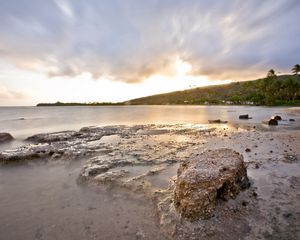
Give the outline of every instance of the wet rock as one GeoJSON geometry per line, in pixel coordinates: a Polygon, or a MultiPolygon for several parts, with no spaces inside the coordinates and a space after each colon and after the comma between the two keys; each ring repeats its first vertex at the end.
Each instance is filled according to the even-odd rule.
{"type": "Polygon", "coordinates": [[[3,143],[11,141],[14,139],[12,135],[8,133],[4,132],[3,132],[1,133],[0,134],[0,144],[3,143]]]}
{"type": "Polygon", "coordinates": [[[246,114],[244,115],[239,115],[239,119],[248,120],[246,119],[251,119],[253,118],[248,116],[250,115],[246,114]]]}
{"type": "Polygon", "coordinates": [[[97,175],[94,179],[96,182],[101,183],[112,183],[119,179],[123,177],[129,172],[125,170],[116,170],[114,171],[110,171],[97,175]]]}
{"type": "Polygon", "coordinates": [[[270,119],[268,123],[268,125],[278,125],[278,121],[275,119],[270,119]]]}
{"type": "Polygon", "coordinates": [[[0,155],[0,164],[6,164],[18,162],[24,162],[26,161],[38,159],[45,158],[45,159],[49,157],[49,152],[52,151],[52,147],[47,144],[38,144],[36,145],[29,145],[17,148],[17,149],[3,151],[0,155]]]}
{"type": "Polygon", "coordinates": [[[49,156],[51,156],[51,160],[52,158],[53,160],[61,158],[62,154],[58,153],[54,153],[49,156]]]}
{"type": "Polygon", "coordinates": [[[269,120],[261,122],[264,124],[271,125],[273,126],[278,125],[278,121],[275,119],[271,119],[269,120]]]}
{"type": "Polygon", "coordinates": [[[138,134],[147,135],[156,135],[165,134],[169,133],[169,130],[165,129],[152,129],[148,130],[138,130],[137,132],[138,134]]]}
{"type": "Polygon", "coordinates": [[[221,124],[226,123],[229,121],[225,121],[218,119],[216,120],[209,120],[207,121],[211,124],[221,124]]]}
{"type": "Polygon", "coordinates": [[[26,141],[28,141],[40,143],[47,143],[61,141],[65,141],[69,140],[73,137],[74,137],[77,132],[75,131],[64,131],[60,132],[52,133],[47,133],[37,134],[27,138],[26,141]]]}
{"type": "Polygon", "coordinates": [[[195,220],[201,218],[208,218],[212,216],[216,206],[217,198],[227,200],[231,198],[235,198],[241,190],[249,186],[249,181],[247,176],[247,172],[242,155],[230,149],[219,149],[216,150],[204,152],[197,157],[181,164],[177,173],[177,179],[174,194],[174,204],[178,212],[184,217],[190,220],[195,220]]]}
{"type": "Polygon", "coordinates": [[[94,131],[98,129],[98,127],[94,126],[90,126],[88,127],[82,127],[80,130],[80,132],[89,132],[94,131]]]}
{"type": "Polygon", "coordinates": [[[14,162],[25,161],[31,160],[35,159],[40,158],[40,155],[36,153],[32,152],[25,152],[27,153],[22,153],[15,155],[10,155],[2,153],[0,153],[0,164],[5,164],[14,162]]]}
{"type": "Polygon", "coordinates": [[[294,215],[292,213],[288,212],[289,213],[284,213],[283,216],[285,218],[290,218],[294,215]]]}
{"type": "Polygon", "coordinates": [[[273,116],[272,119],[279,121],[283,120],[282,119],[281,116],[277,115],[275,116],[273,116]]]}
{"type": "Polygon", "coordinates": [[[141,240],[146,238],[145,234],[141,231],[138,231],[136,234],[136,238],[137,240],[141,240]]]}
{"type": "MultiPolygon", "coordinates": [[[[293,163],[300,162],[300,156],[294,155],[286,155],[288,154],[284,155],[284,157],[283,162],[288,163],[293,163]]],[[[286,150],[283,152],[287,152],[286,150]]]]}
{"type": "Polygon", "coordinates": [[[88,167],[84,169],[83,170],[81,173],[82,176],[87,177],[94,176],[105,172],[109,170],[109,166],[107,165],[95,165],[88,167]]]}
{"type": "Polygon", "coordinates": [[[251,152],[251,149],[247,148],[246,147],[245,152],[251,152]]]}
{"type": "Polygon", "coordinates": [[[110,131],[104,130],[108,128],[106,127],[107,128],[102,127],[104,128],[92,126],[90,127],[84,127],[80,129],[78,133],[81,134],[83,134],[83,136],[87,136],[96,135],[94,134],[98,135],[100,134],[103,135],[101,136],[106,135],[101,133],[108,132],[107,136],[108,135],[115,133],[110,131]]]}

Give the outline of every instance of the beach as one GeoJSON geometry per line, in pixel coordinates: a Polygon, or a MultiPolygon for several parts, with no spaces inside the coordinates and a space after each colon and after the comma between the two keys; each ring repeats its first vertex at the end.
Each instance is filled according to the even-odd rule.
{"type": "MultiPolygon", "coordinates": [[[[54,133],[40,132],[27,135],[27,140],[20,138],[21,145],[7,145],[0,154],[1,163],[0,170],[0,214],[1,218],[0,235],[8,239],[201,239],[298,239],[300,235],[300,206],[298,201],[300,194],[300,115],[293,109],[281,108],[235,108],[218,108],[213,115],[201,116],[197,123],[197,117],[184,113],[195,121],[182,117],[182,107],[167,120],[162,117],[134,124],[120,124],[93,126],[84,125],[79,129],[66,128],[54,133]],[[218,200],[214,215],[208,219],[201,219],[191,222],[181,217],[176,210],[173,203],[173,196],[177,172],[180,165],[204,152],[218,149],[231,149],[241,154],[247,167],[250,186],[233,199],[226,201],[218,200]],[[270,114],[279,112],[284,120],[277,126],[266,126],[260,122],[262,118],[271,118],[270,114]],[[238,114],[248,111],[254,119],[243,121],[236,120],[238,114]],[[227,120],[226,124],[206,124],[209,118],[227,120]],[[296,121],[290,122],[291,117],[296,121]]],[[[160,114],[164,116],[166,108],[160,114]]],[[[170,112],[175,109],[166,109],[170,112]]]]}
{"type": "Polygon", "coordinates": [[[300,44],[299,18],[300,0],[262,1],[255,0],[249,1],[84,1],[58,0],[48,1],[26,0],[9,0],[0,2],[0,240],[300,240],[300,44]]]}

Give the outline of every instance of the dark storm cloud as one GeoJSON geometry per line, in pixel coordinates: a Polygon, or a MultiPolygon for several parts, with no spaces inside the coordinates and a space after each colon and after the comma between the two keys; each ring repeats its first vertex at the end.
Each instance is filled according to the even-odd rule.
{"type": "Polygon", "coordinates": [[[95,79],[103,76],[116,80],[128,82],[136,82],[154,74],[172,75],[171,66],[177,57],[192,64],[194,75],[209,75],[212,79],[231,78],[238,80],[249,77],[253,74],[264,72],[273,67],[282,71],[287,71],[295,64],[299,62],[300,50],[300,32],[299,21],[300,1],[296,0],[261,0],[244,1],[233,0],[229,1],[217,0],[206,1],[194,0],[147,0],[143,1],[133,0],[112,0],[108,1],[90,0],[49,0],[45,1],[37,0],[0,0],[0,57],[12,62],[19,67],[37,69],[47,72],[51,76],[75,76],[85,72],[90,72],[95,79]]]}

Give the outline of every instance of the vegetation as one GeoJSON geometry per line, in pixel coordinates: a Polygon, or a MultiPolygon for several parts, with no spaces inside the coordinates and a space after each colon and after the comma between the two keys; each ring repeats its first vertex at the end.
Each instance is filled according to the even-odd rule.
{"type": "Polygon", "coordinates": [[[162,94],[136,99],[126,102],[126,104],[139,105],[147,104],[152,105],[175,104],[212,104],[257,105],[300,105],[300,79],[294,75],[286,75],[276,76],[275,72],[272,68],[268,73],[266,78],[260,79],[253,81],[236,82],[229,84],[197,88],[193,89],[162,94]]]}
{"type": "Polygon", "coordinates": [[[60,102],[59,101],[55,103],[41,103],[37,104],[38,107],[45,106],[108,106],[123,105],[123,103],[115,103],[105,102],[101,102],[83,103],[78,103],[74,102],[70,103],[66,103],[60,102]]]}
{"type": "Polygon", "coordinates": [[[298,76],[298,75],[300,71],[300,65],[298,64],[294,65],[294,66],[291,70],[292,72],[298,76]]]}
{"type": "Polygon", "coordinates": [[[276,77],[276,74],[274,69],[270,69],[267,74],[267,77],[276,77]]]}

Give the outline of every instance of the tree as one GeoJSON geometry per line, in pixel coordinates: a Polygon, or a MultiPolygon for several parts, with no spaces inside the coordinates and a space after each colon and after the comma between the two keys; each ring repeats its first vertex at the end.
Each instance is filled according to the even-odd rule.
{"type": "Polygon", "coordinates": [[[275,73],[274,69],[270,69],[267,74],[267,77],[274,78],[272,77],[276,77],[276,73],[275,73]]]}
{"type": "Polygon", "coordinates": [[[299,64],[295,64],[297,65],[293,65],[295,66],[291,69],[292,73],[296,74],[297,76],[300,71],[300,65],[299,64]]]}
{"type": "Polygon", "coordinates": [[[286,101],[287,100],[295,100],[297,99],[300,86],[299,81],[296,80],[292,78],[288,78],[283,82],[283,86],[285,94],[286,101]]]}

